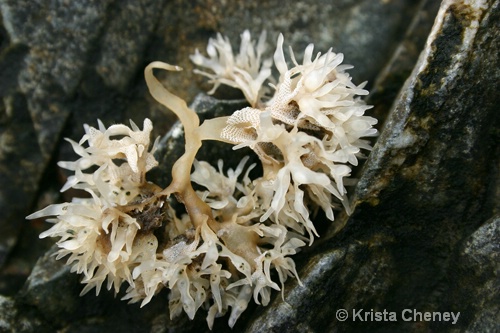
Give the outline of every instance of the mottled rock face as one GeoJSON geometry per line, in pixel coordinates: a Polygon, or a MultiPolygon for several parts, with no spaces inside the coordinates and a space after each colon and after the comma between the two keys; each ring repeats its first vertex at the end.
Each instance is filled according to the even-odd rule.
{"type": "MultiPolygon", "coordinates": [[[[141,71],[149,61],[162,60],[183,66],[186,71],[166,76],[163,82],[192,104],[201,117],[226,114],[244,106],[239,94],[227,89],[216,92],[217,99],[197,94],[207,88],[202,79],[194,76],[188,57],[197,48],[204,49],[208,38],[220,31],[234,41],[247,27],[255,34],[266,28],[270,42],[281,32],[299,54],[308,43],[314,42],[318,51],[344,52],[346,62],[356,66],[351,73],[357,83],[368,80],[373,114],[380,120],[380,135],[364,166],[355,172],[360,182],[351,190],[354,209],[352,216],[339,214],[331,227],[318,216],[321,238],[296,259],[302,286],[291,280],[287,283],[283,299],[277,291],[268,307],[250,306],[233,329],[248,332],[439,331],[496,331],[499,320],[498,138],[499,26],[500,18],[499,1],[354,1],[302,1],[285,8],[280,1],[243,2],[121,1],[59,1],[53,2],[0,0],[2,23],[0,49],[0,208],[0,331],[33,332],[64,330],[75,332],[127,331],[136,332],[181,332],[208,330],[201,314],[192,321],[183,316],[172,323],[167,312],[169,292],[163,291],[143,308],[120,301],[111,292],[79,297],[80,279],[52,256],[51,241],[39,241],[36,235],[48,226],[40,221],[24,222],[24,216],[39,207],[61,200],[57,192],[67,176],[55,166],[55,161],[73,158],[62,137],[81,138],[83,122],[95,125],[98,117],[106,123],[124,122],[130,117],[139,124],[147,116],[155,122],[155,135],[165,135],[176,119],[148,96],[141,71]],[[426,312],[461,312],[457,323],[402,319],[404,309],[426,312]],[[397,321],[353,320],[353,310],[368,312],[395,312],[397,321]],[[350,317],[344,322],[335,317],[340,309],[346,309],[350,317]]],[[[151,174],[162,187],[169,183],[169,161],[182,147],[182,137],[174,129],[164,139],[159,155],[162,167],[151,174]]],[[[206,147],[203,159],[227,157],[227,166],[238,162],[241,157],[223,145],[206,147]]],[[[229,331],[226,318],[215,322],[214,331],[229,331]]]]}

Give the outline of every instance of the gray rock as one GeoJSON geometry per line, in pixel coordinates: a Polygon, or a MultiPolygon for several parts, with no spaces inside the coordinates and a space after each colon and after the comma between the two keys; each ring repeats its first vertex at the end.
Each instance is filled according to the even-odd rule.
{"type": "Polygon", "coordinates": [[[12,45],[24,45],[28,50],[26,56],[15,60],[24,64],[17,77],[18,89],[23,93],[37,132],[38,142],[45,158],[49,158],[66,120],[70,113],[64,100],[75,91],[82,76],[90,50],[98,35],[100,30],[104,23],[104,18],[109,1],[92,2],[94,1],[74,2],[56,1],[49,3],[41,1],[13,1],[5,0],[0,2],[4,27],[12,45]]]}
{"type": "Polygon", "coordinates": [[[139,1],[133,0],[125,0],[127,1],[114,2],[108,12],[110,16],[109,23],[104,27],[105,31],[100,39],[99,52],[99,59],[96,65],[96,71],[107,86],[115,88],[125,94],[133,76],[142,71],[139,67],[143,62],[142,57],[152,33],[161,16],[161,10],[164,5],[164,1],[144,0],[139,1]]]}
{"type": "Polygon", "coordinates": [[[26,102],[22,94],[5,92],[3,98],[2,121],[0,128],[0,209],[2,213],[0,219],[0,267],[6,263],[9,255],[16,244],[22,225],[22,217],[27,213],[30,203],[34,200],[41,174],[40,165],[44,163],[44,159],[38,145],[34,144],[37,138],[30,116],[26,107],[26,102]]]}
{"type": "Polygon", "coordinates": [[[500,292],[499,278],[500,274],[500,216],[496,216],[486,222],[467,238],[455,260],[454,270],[460,275],[452,281],[449,291],[449,299],[447,307],[459,312],[461,307],[465,304],[465,322],[463,326],[468,332],[496,332],[500,321],[500,317],[498,296],[500,292]]]}
{"type": "Polygon", "coordinates": [[[8,297],[0,295],[0,313],[2,314],[0,320],[0,332],[6,332],[19,333],[40,331],[43,332],[42,323],[39,319],[29,315],[31,314],[29,310],[23,312],[19,307],[15,299],[8,297]]]}

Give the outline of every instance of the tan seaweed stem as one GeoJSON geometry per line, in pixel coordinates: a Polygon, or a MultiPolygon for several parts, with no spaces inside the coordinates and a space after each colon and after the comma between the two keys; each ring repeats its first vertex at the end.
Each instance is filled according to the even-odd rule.
{"type": "Polygon", "coordinates": [[[179,71],[183,68],[165,63],[156,61],[148,65],[145,69],[145,79],[151,95],[160,103],[175,113],[183,125],[185,133],[185,152],[174,164],[172,168],[172,181],[170,185],[159,194],[162,195],[168,195],[172,194],[176,195],[177,199],[184,204],[193,224],[196,228],[202,225],[206,220],[213,220],[212,212],[210,207],[198,197],[191,184],[190,177],[191,168],[197,153],[202,144],[202,140],[199,129],[199,118],[195,112],[189,108],[184,100],[169,92],[156,78],[153,73],[153,69],[163,69],[169,71],[179,71]]]}
{"type": "Polygon", "coordinates": [[[153,74],[153,69],[162,69],[170,71],[181,71],[181,67],[157,61],[150,64],[145,68],[145,79],[151,95],[160,103],[175,113],[184,127],[185,141],[185,152],[174,164],[172,168],[172,183],[156,195],[158,196],[174,194],[179,201],[183,203],[190,218],[196,229],[206,223],[216,234],[220,233],[221,238],[229,249],[244,258],[252,267],[256,264],[254,260],[258,255],[256,244],[259,236],[253,231],[230,221],[217,222],[214,218],[210,206],[197,195],[191,184],[190,172],[196,155],[204,140],[215,140],[230,143],[220,137],[220,133],[226,124],[228,117],[222,117],[206,120],[200,127],[200,121],[195,111],[189,108],[184,100],[168,91],[156,78],[153,74]]]}

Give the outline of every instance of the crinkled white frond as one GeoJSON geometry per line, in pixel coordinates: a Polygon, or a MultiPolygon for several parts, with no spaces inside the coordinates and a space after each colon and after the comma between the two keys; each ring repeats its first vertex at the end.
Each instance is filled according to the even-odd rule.
{"type": "Polygon", "coordinates": [[[242,35],[238,54],[234,54],[229,40],[219,34],[207,44],[207,58],[197,51],[190,59],[208,71],[196,71],[208,77],[214,90],[222,83],[242,90],[250,105],[225,118],[207,121],[200,126],[196,114],[180,99],[161,86],[152,73],[153,68],[179,70],[174,66],[157,62],[147,67],[146,80],[154,98],[175,111],[186,127],[186,152],[174,165],[172,185],[163,190],[156,185],[146,181],[146,173],[158,164],[154,156],[158,139],[150,148],[151,120],[145,119],[142,131],[133,121],[130,127],[119,124],[106,128],[99,120],[97,128],[85,125],[85,134],[79,143],[68,139],[79,159],[58,164],[73,172],[61,190],[75,189],[87,191],[90,198],[74,198],[72,202],[52,205],[32,214],[28,218],[52,217],[53,226],[39,237],[56,237],[59,248],[57,259],[66,257],[72,271],[83,275],[83,294],[95,288],[98,294],[104,284],[117,293],[125,281],[129,286],[123,299],[147,305],[164,287],[170,288],[169,307],[171,319],[184,312],[192,319],[200,308],[207,310],[207,324],[212,328],[215,318],[228,314],[229,325],[233,327],[250,302],[265,305],[270,303],[272,290],[283,290],[288,277],[299,278],[293,257],[307,243],[311,244],[319,235],[313,220],[315,212],[322,210],[328,219],[334,220],[334,210],[341,205],[350,213],[345,185],[363,150],[372,149],[365,137],[376,136],[375,119],[364,114],[370,107],[359,98],[367,94],[363,84],[355,85],[346,71],[352,66],[342,64],[344,55],[330,51],[313,55],[313,44],[306,47],[302,62],[298,63],[292,51],[290,62],[285,59],[283,49],[284,37],[279,35],[273,59],[279,75],[272,98],[263,98],[267,90],[263,85],[271,76],[271,59],[264,59],[266,49],[265,32],[255,42],[246,30],[242,35]],[[234,149],[248,147],[258,155],[262,164],[262,176],[252,177],[255,164],[246,167],[249,158],[245,158],[233,169],[224,170],[224,160],[219,160],[217,167],[194,159],[202,140],[218,138],[222,141],[234,144],[234,149]],[[185,213],[173,209],[169,197],[172,193],[185,208],[185,213]]]}
{"type": "Polygon", "coordinates": [[[261,35],[257,42],[253,41],[249,31],[245,30],[241,36],[241,42],[238,54],[234,55],[230,42],[227,38],[218,33],[215,39],[210,38],[207,47],[208,58],[204,56],[197,50],[189,57],[196,65],[206,68],[213,73],[200,70],[195,70],[196,73],[203,75],[209,78],[209,82],[214,85],[209,94],[214,93],[221,83],[241,90],[249,103],[253,106],[257,104],[259,100],[265,93],[267,89],[263,84],[270,77],[272,63],[271,59],[262,59],[264,53],[267,47],[265,30],[261,35]]]}

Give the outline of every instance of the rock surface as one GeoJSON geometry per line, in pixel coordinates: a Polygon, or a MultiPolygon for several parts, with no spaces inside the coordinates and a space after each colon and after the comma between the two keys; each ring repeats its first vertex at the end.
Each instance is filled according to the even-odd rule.
{"type": "MultiPolygon", "coordinates": [[[[374,149],[357,175],[359,179],[352,198],[355,209],[351,217],[339,213],[333,226],[324,226],[321,238],[295,258],[303,286],[292,280],[286,284],[284,299],[276,292],[269,307],[251,306],[238,321],[233,332],[271,332],[444,331],[498,332],[500,297],[499,157],[498,106],[500,9],[499,0],[411,1],[301,1],[285,9],[279,1],[244,2],[127,0],[87,1],[40,1],[0,0],[2,27],[0,31],[0,205],[3,213],[0,217],[0,332],[103,332],[208,332],[203,313],[190,322],[184,315],[172,322],[168,317],[168,291],[162,291],[145,308],[124,303],[110,292],[80,297],[80,279],[52,256],[52,240],[38,241],[37,235],[49,226],[41,221],[25,222],[23,216],[49,203],[68,199],[57,194],[67,175],[56,168],[55,161],[74,158],[63,137],[80,138],[83,124],[101,119],[107,124],[132,119],[139,124],[147,116],[155,122],[155,135],[165,135],[175,119],[148,96],[141,70],[149,61],[162,60],[184,66],[185,72],[165,76],[164,83],[192,104],[200,114],[225,113],[241,107],[241,100],[220,100],[197,94],[207,88],[202,78],[192,75],[188,56],[195,48],[204,49],[208,38],[220,30],[236,43],[241,32],[248,27],[254,35],[266,28],[271,47],[280,31],[298,56],[309,42],[314,42],[317,50],[326,51],[331,45],[356,67],[350,73],[359,82],[369,79],[374,115],[384,124],[374,149]],[[404,321],[400,315],[406,309],[428,312],[461,312],[457,323],[418,320],[404,321]],[[396,312],[398,321],[352,320],[353,310],[396,312]],[[334,317],[343,308],[350,316],[343,322],[334,317]]],[[[162,167],[151,174],[162,186],[169,182],[168,162],[183,141],[171,131],[163,140],[162,167]]],[[[237,162],[242,155],[225,153],[223,144],[205,151],[205,156],[230,156],[237,162]]],[[[226,317],[215,321],[214,332],[229,332],[226,317]]],[[[241,97],[230,90],[221,90],[215,97],[225,99],[241,97]]]]}

